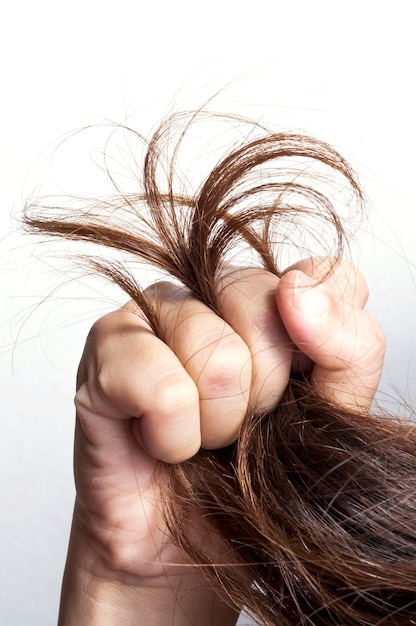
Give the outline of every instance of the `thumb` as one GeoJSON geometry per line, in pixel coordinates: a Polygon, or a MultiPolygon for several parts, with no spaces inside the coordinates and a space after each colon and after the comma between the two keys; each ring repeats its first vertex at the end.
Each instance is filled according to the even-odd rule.
{"type": "Polygon", "coordinates": [[[384,334],[375,319],[360,306],[351,286],[351,281],[357,282],[358,270],[345,263],[322,282],[298,269],[292,269],[285,274],[279,283],[276,295],[278,309],[287,331],[295,345],[314,363],[311,380],[312,386],[330,401],[358,411],[367,411],[370,406],[381,377],[385,348],[384,334]],[[342,271],[343,267],[348,267],[348,272],[342,271]]]}

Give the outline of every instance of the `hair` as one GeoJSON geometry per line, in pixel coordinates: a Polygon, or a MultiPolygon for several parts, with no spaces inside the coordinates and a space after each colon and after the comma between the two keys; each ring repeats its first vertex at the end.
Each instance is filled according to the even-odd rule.
{"type": "MultiPolygon", "coordinates": [[[[164,512],[173,540],[196,563],[200,565],[213,585],[220,585],[235,607],[245,606],[256,620],[269,626],[319,625],[416,625],[416,428],[410,423],[376,414],[365,416],[332,404],[311,387],[307,372],[292,376],[282,399],[272,412],[260,415],[248,414],[236,443],[219,450],[200,450],[191,460],[175,465],[160,464],[159,471],[171,488],[164,512]],[[190,539],[190,527],[196,510],[213,543],[221,546],[222,563],[213,558],[212,546],[203,547],[190,539]]],[[[252,250],[254,262],[279,276],[279,252],[303,232],[299,225],[306,221],[314,238],[319,239],[324,228],[331,227],[334,264],[348,242],[348,232],[325,188],[325,181],[343,178],[360,206],[364,198],[356,176],[344,158],[328,144],[300,133],[272,132],[257,125],[217,163],[195,191],[178,190],[177,159],[184,137],[195,120],[206,116],[204,112],[176,114],[161,124],[147,143],[142,171],[141,188],[137,193],[118,193],[116,198],[90,203],[87,210],[64,210],[32,204],[25,211],[25,225],[32,231],[101,244],[130,254],[171,274],[217,313],[217,275],[242,243],[252,250]],[[179,139],[171,146],[172,134],[179,129],[179,139]]],[[[163,338],[156,316],[130,270],[120,261],[90,258],[94,269],[114,281],[142,308],[156,333],[163,338]]]]}

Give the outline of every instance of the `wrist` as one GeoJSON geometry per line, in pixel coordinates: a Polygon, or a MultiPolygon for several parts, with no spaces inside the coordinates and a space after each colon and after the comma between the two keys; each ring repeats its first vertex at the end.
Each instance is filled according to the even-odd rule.
{"type": "Polygon", "coordinates": [[[149,626],[164,626],[168,624],[175,626],[189,626],[193,624],[200,626],[210,626],[215,623],[224,626],[232,626],[237,622],[238,614],[226,604],[200,573],[191,567],[184,573],[177,574],[167,571],[165,576],[149,577],[145,579],[113,568],[103,554],[102,547],[74,520],[72,528],[67,560],[63,582],[59,620],[59,626],[135,626],[143,623],[149,626]]]}
{"type": "Polygon", "coordinates": [[[127,583],[126,577],[122,573],[106,568],[94,542],[77,525],[73,524],[71,534],[65,571],[62,586],[61,601],[59,619],[59,626],[106,626],[112,624],[133,624],[134,603],[137,593],[135,585],[127,583]]]}

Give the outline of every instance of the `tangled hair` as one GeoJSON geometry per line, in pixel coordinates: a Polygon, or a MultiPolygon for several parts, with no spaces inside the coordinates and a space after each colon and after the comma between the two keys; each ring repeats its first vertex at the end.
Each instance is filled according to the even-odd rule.
{"type": "MultiPolygon", "coordinates": [[[[174,541],[202,568],[212,583],[223,588],[235,607],[245,606],[255,619],[268,626],[323,625],[352,626],[416,624],[416,427],[403,422],[375,415],[365,416],[333,405],[314,391],[306,374],[291,377],[280,404],[269,414],[247,415],[237,442],[218,451],[201,450],[191,460],[177,465],[159,467],[172,490],[164,513],[174,541]],[[222,563],[214,562],[211,550],[191,541],[189,529],[195,509],[200,514],[206,529],[221,547],[222,563]]],[[[279,275],[278,251],[302,236],[304,220],[317,241],[328,226],[336,249],[330,249],[335,263],[348,239],[344,225],[324,188],[327,180],[343,179],[359,204],[363,198],[357,179],[346,161],[326,143],[300,134],[274,133],[253,125],[252,132],[217,163],[195,192],[186,191],[186,182],[178,189],[176,162],[184,137],[197,114],[183,113],[163,122],[146,145],[140,193],[122,193],[115,199],[89,204],[88,210],[59,211],[50,206],[47,211],[33,205],[26,210],[25,219],[29,230],[98,243],[133,255],[165,271],[188,287],[193,294],[217,312],[217,276],[237,248],[244,246],[253,252],[252,261],[279,275]],[[179,129],[179,138],[172,147],[171,135],[179,129]]],[[[156,333],[162,336],[156,316],[130,271],[121,262],[90,259],[95,268],[123,288],[144,311],[156,333]]]]}

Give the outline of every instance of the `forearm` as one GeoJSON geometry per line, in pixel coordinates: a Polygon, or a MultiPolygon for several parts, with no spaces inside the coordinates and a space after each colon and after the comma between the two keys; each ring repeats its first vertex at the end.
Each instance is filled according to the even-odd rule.
{"type": "Polygon", "coordinates": [[[189,626],[193,624],[200,626],[234,626],[239,615],[227,606],[205,580],[191,570],[189,574],[181,576],[180,581],[176,576],[166,577],[166,585],[159,581],[141,581],[137,577],[106,569],[101,562],[93,543],[83,531],[73,525],[62,589],[59,626],[164,626],[168,624],[175,626],[189,626]]]}

